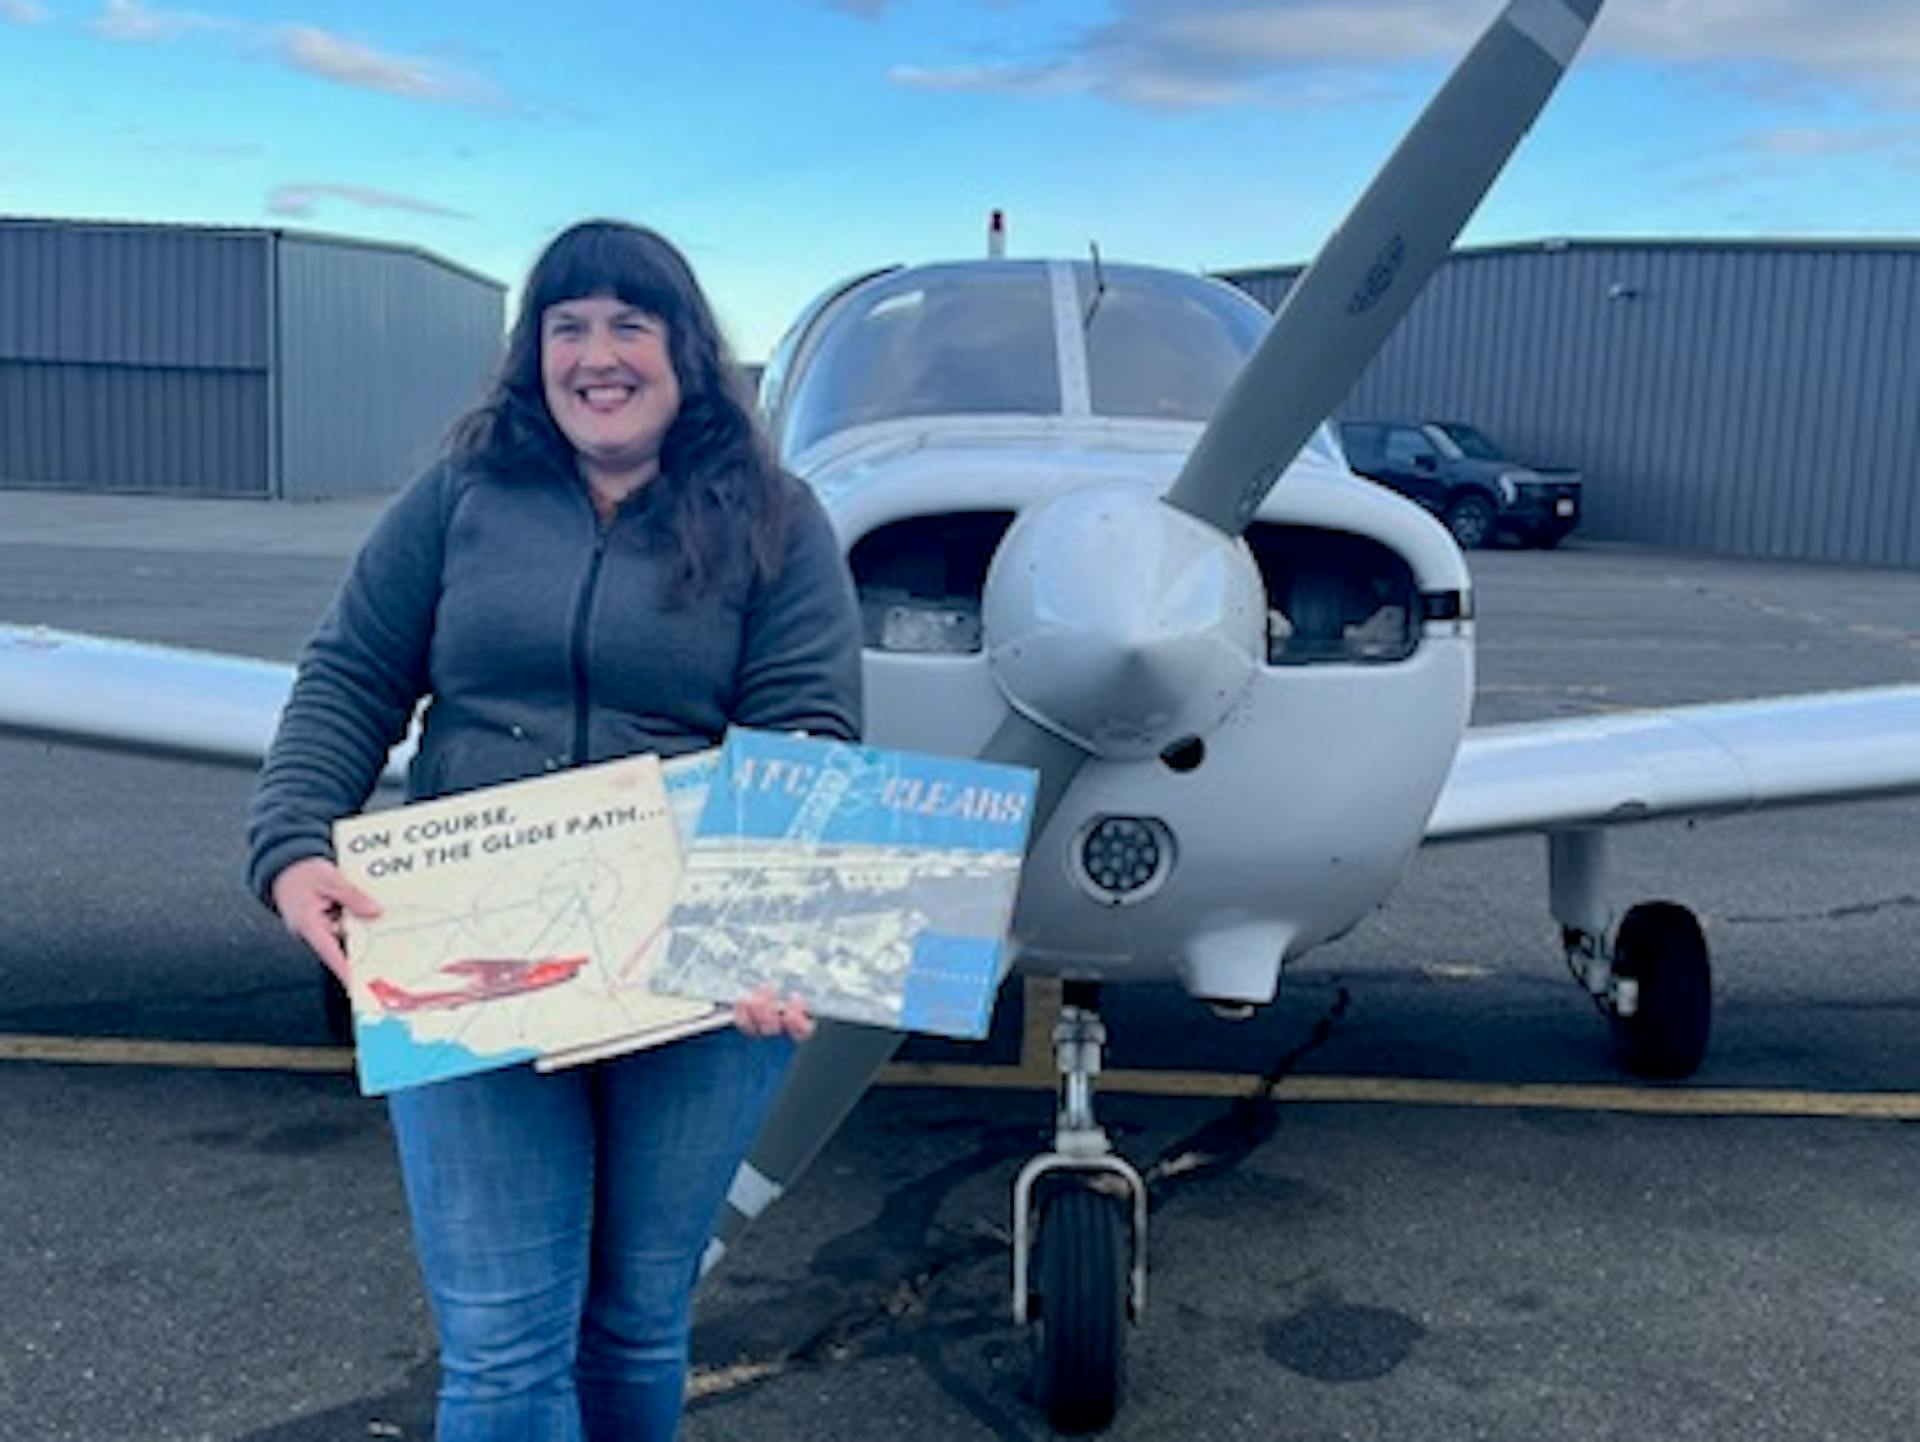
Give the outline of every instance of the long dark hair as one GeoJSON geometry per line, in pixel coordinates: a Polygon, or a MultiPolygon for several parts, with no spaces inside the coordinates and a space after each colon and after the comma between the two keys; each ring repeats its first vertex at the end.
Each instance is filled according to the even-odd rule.
{"type": "Polygon", "coordinates": [[[653,479],[679,561],[670,597],[699,593],[722,570],[728,551],[744,537],[757,577],[772,577],[785,546],[788,519],[784,484],[741,390],[740,374],[690,266],[676,248],[652,230],[617,221],[595,219],[571,226],[548,243],[528,277],[502,362],[485,398],[451,428],[448,450],[455,460],[502,476],[558,475],[576,477],[575,451],[550,417],[541,374],[541,317],[555,303],[607,295],[659,317],[667,324],[669,355],[681,392],[680,410],[662,442],[659,475],[653,479]]]}

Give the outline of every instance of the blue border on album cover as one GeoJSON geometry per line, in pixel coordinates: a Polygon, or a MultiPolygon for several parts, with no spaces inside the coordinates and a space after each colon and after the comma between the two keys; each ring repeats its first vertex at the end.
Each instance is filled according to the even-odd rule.
{"type": "Polygon", "coordinates": [[[866,747],[822,738],[735,728],[729,729],[698,829],[702,844],[733,838],[772,840],[786,838],[819,844],[872,845],[925,849],[1023,853],[1037,785],[1036,773],[1022,767],[866,747]]]}
{"type": "Polygon", "coordinates": [[[721,752],[718,746],[710,749],[665,759],[662,764],[663,783],[674,819],[678,839],[683,853],[690,847],[697,832],[712,780],[718,769],[721,752]]]}
{"type": "Polygon", "coordinates": [[[539,1053],[533,1048],[514,1048],[492,1053],[477,1052],[454,1040],[419,1040],[405,1022],[395,1017],[383,1017],[376,1021],[355,1020],[356,1059],[363,1094],[371,1096],[534,1060],[539,1053]]]}
{"type": "Polygon", "coordinates": [[[900,1024],[904,1029],[970,1039],[984,1038],[989,1030],[1000,970],[1001,942],[996,938],[928,932],[915,938],[910,968],[905,978],[900,1024]]]}

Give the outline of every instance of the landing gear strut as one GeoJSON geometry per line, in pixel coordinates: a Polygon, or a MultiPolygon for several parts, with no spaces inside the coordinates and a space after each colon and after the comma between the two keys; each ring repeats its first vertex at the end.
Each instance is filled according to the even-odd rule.
{"type": "Polygon", "coordinates": [[[1609,939],[1609,916],[1604,897],[1606,831],[1597,829],[1549,833],[1552,910],[1560,922],[1569,968],[1610,1021],[1617,1048],[1627,1067],[1640,1076],[1673,1080],[1691,1075],[1703,1060],[1711,1030],[1711,971],[1706,940],[1694,912],[1671,901],[1644,902],[1631,907],[1609,939]]]}
{"type": "Polygon", "coordinates": [[[1099,1073],[1106,1032],[1097,1012],[1098,988],[1090,983],[1067,982],[1054,1038],[1061,1083],[1054,1149],[1030,1160],[1018,1175],[1014,1192],[1013,1299],[1015,1319],[1032,1327],[1035,1396],[1056,1431],[1095,1431],[1112,1421],[1124,1390],[1128,1326],[1144,1311],[1147,1192],[1139,1172],[1117,1155],[1092,1113],[1093,1080],[1099,1073]]]}

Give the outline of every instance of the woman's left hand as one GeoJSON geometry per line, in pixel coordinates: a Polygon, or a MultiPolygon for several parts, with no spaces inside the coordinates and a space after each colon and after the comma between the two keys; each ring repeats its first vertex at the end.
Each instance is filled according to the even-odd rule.
{"type": "Polygon", "coordinates": [[[800,998],[789,994],[783,1001],[776,996],[771,986],[763,986],[748,997],[734,1004],[734,1022],[737,1028],[748,1035],[764,1038],[784,1035],[796,1042],[804,1042],[814,1033],[815,1023],[800,998]]]}

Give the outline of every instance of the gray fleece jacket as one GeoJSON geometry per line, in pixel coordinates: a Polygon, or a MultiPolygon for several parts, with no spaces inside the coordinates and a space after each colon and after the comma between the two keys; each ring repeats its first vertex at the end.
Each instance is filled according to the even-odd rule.
{"type": "Polygon", "coordinates": [[[676,606],[662,603],[675,557],[653,487],[643,487],[602,525],[582,485],[555,479],[504,479],[442,463],[398,496],[370,536],[299,664],[297,680],[253,793],[248,884],[264,901],[278,872],[301,858],[332,855],[329,825],[363,805],[421,697],[431,697],[407,787],[409,799],[435,797],[645,751],[673,755],[714,744],[729,723],[855,739],[861,726],[860,627],[851,581],[825,513],[809,489],[788,477],[791,522],[784,561],[772,582],[755,582],[744,537],[703,593],[676,606]]]}

